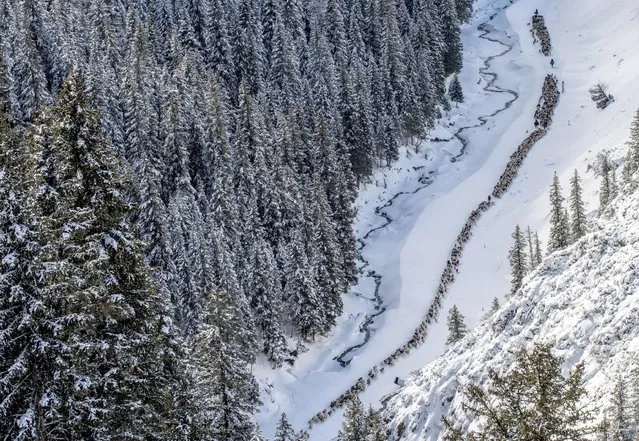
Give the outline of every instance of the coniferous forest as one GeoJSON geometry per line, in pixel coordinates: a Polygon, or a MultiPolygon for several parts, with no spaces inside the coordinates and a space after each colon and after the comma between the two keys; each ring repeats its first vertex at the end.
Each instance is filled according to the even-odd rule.
{"type": "Polygon", "coordinates": [[[355,193],[375,169],[397,160],[400,144],[425,136],[446,100],[446,78],[461,69],[460,24],[470,17],[472,0],[0,0],[0,427],[5,439],[26,440],[249,440],[254,430],[251,416],[259,404],[258,387],[250,368],[262,356],[274,367],[293,362],[302,345],[328,332],[342,312],[342,296],[357,279],[357,248],[353,230],[355,193]]]}

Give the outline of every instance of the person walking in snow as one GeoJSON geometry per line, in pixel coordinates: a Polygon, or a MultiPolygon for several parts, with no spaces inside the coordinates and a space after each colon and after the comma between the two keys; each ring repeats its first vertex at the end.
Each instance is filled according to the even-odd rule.
{"type": "Polygon", "coordinates": [[[554,59],[551,59],[550,64],[552,69],[553,67],[554,69],[554,59]]]}

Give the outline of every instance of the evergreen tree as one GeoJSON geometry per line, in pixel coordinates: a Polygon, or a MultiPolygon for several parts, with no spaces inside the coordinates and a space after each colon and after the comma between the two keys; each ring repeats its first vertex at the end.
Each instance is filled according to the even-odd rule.
{"type": "Polygon", "coordinates": [[[358,396],[353,394],[347,406],[344,416],[344,421],[340,429],[338,436],[339,441],[358,441],[365,440],[368,432],[368,428],[366,414],[365,410],[358,396]]]}
{"type": "Polygon", "coordinates": [[[462,339],[466,335],[467,331],[463,316],[455,304],[450,310],[448,316],[447,323],[448,333],[448,337],[445,344],[452,344],[462,339]]]}
{"type": "Polygon", "coordinates": [[[456,103],[460,103],[464,101],[464,97],[461,84],[459,80],[457,75],[455,75],[452,80],[450,84],[448,93],[450,100],[456,103]]]}
{"type": "Polygon", "coordinates": [[[512,234],[513,241],[513,245],[509,252],[509,260],[511,268],[511,295],[514,295],[521,288],[523,280],[526,274],[528,266],[528,258],[526,255],[524,237],[518,224],[512,234]]]}
{"type": "Polygon", "coordinates": [[[492,315],[496,313],[499,310],[500,306],[499,301],[497,297],[494,297],[491,304],[490,314],[492,315]]]}
{"type": "Polygon", "coordinates": [[[366,417],[367,435],[364,441],[387,441],[386,429],[383,421],[380,415],[380,413],[375,411],[370,407],[366,417]]]}
{"type": "Polygon", "coordinates": [[[534,249],[534,245],[532,233],[530,226],[527,226],[526,231],[526,239],[528,247],[527,253],[528,261],[528,266],[527,270],[532,271],[535,269],[536,265],[535,253],[534,249]]]}
{"type": "Polygon", "coordinates": [[[285,413],[282,413],[276,430],[275,435],[274,441],[294,441],[295,436],[293,428],[290,423],[289,423],[285,413]]]}
{"type": "Polygon", "coordinates": [[[444,71],[447,76],[460,71],[462,66],[462,55],[461,51],[462,45],[461,41],[460,24],[455,3],[455,0],[433,0],[436,13],[440,18],[441,22],[441,27],[444,46],[443,59],[444,71]]]}
{"type": "Polygon", "coordinates": [[[629,398],[631,416],[634,422],[634,430],[633,434],[635,438],[639,437],[639,367],[635,364],[630,373],[630,380],[628,381],[629,389],[629,398]]]}
{"type": "Polygon", "coordinates": [[[535,267],[539,266],[542,262],[543,256],[541,248],[541,244],[537,232],[535,232],[535,267]]]}
{"type": "Polygon", "coordinates": [[[631,414],[629,391],[628,383],[622,378],[618,376],[613,390],[610,426],[610,435],[613,441],[633,441],[634,437],[633,422],[633,418],[631,414]]]}
{"type": "Polygon", "coordinates": [[[254,426],[250,419],[259,403],[259,395],[258,386],[250,369],[255,359],[252,349],[247,343],[250,339],[235,300],[215,290],[206,301],[205,309],[206,315],[200,330],[192,341],[192,360],[197,374],[196,391],[202,407],[197,416],[202,426],[206,428],[205,434],[198,439],[209,440],[250,441],[254,426]]]}
{"type": "Polygon", "coordinates": [[[568,220],[565,214],[565,209],[563,205],[564,199],[557,174],[555,172],[550,191],[550,206],[551,210],[550,215],[550,235],[548,245],[548,251],[551,252],[564,248],[569,244],[570,234],[568,220]]]}
{"type": "Polygon", "coordinates": [[[570,201],[571,215],[571,226],[572,240],[576,241],[586,233],[586,214],[584,204],[582,197],[581,179],[575,169],[575,171],[570,183],[571,187],[570,201]]]}
{"type": "Polygon", "coordinates": [[[39,263],[40,281],[47,311],[40,326],[51,330],[46,352],[48,376],[30,377],[37,391],[29,397],[34,426],[30,428],[37,437],[50,438],[110,440],[120,439],[124,436],[152,439],[175,439],[179,424],[169,416],[174,414],[182,370],[177,359],[167,360],[166,341],[162,333],[163,301],[152,282],[142,254],[142,247],[129,223],[133,209],[124,197],[129,191],[129,183],[119,174],[119,166],[112,150],[100,131],[98,114],[91,105],[80,76],[71,71],[49,116],[43,116],[32,130],[32,145],[41,165],[38,177],[41,190],[38,209],[42,216],[42,239],[45,243],[39,263]]]}
{"type": "Polygon", "coordinates": [[[0,122],[0,336],[0,403],[0,423],[4,436],[13,439],[27,439],[32,433],[47,437],[47,433],[37,420],[40,410],[40,389],[45,381],[51,381],[53,376],[52,357],[46,349],[52,338],[51,331],[47,329],[45,320],[50,316],[50,303],[37,279],[42,246],[39,242],[38,219],[35,204],[36,190],[34,179],[37,173],[36,166],[28,154],[27,147],[13,130],[8,120],[9,104],[7,95],[0,97],[0,122]]]}
{"type": "Polygon", "coordinates": [[[628,147],[628,152],[626,156],[624,167],[624,178],[626,182],[631,182],[633,176],[639,168],[639,109],[638,109],[631,124],[630,137],[627,143],[628,147]]]}
{"type": "Polygon", "coordinates": [[[601,180],[599,198],[600,202],[600,206],[599,210],[600,214],[604,211],[613,196],[614,191],[614,187],[612,175],[612,166],[609,159],[608,155],[600,155],[600,172],[601,180]]]}
{"type": "Polygon", "coordinates": [[[584,440],[592,430],[588,425],[591,418],[581,401],[587,395],[583,385],[584,366],[578,363],[567,379],[562,376],[563,359],[554,355],[549,344],[537,344],[530,350],[521,350],[517,355],[514,366],[505,376],[492,369],[488,370],[488,383],[485,388],[475,385],[470,385],[466,392],[467,401],[463,407],[482,421],[481,430],[463,433],[446,418],[445,423],[448,429],[445,439],[452,440],[475,440],[480,439],[503,440],[558,439],[584,440]]]}
{"type": "Polygon", "coordinates": [[[262,334],[262,351],[274,366],[280,366],[286,351],[286,343],[283,333],[282,307],[281,303],[282,295],[280,282],[281,278],[271,247],[263,237],[263,232],[256,233],[257,241],[255,246],[254,271],[252,279],[251,296],[251,305],[255,318],[255,324],[262,334]]]}

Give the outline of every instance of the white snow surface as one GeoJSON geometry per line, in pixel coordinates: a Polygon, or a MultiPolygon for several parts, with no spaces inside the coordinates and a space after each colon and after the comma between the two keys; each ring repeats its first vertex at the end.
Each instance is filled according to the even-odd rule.
{"type": "MultiPolygon", "coordinates": [[[[534,146],[509,191],[481,218],[465,248],[457,278],[446,296],[439,323],[430,327],[426,343],[390,367],[360,396],[366,404],[379,409],[381,398],[397,391],[394,377],[405,378],[440,357],[445,352],[445,313],[456,303],[472,328],[479,324],[493,297],[503,297],[509,290],[508,250],[516,223],[539,230],[543,242],[547,236],[549,207],[547,189],[556,170],[567,195],[568,181],[575,168],[584,180],[584,194],[591,216],[597,210],[598,184],[593,165],[599,152],[609,151],[615,161],[623,157],[630,122],[639,104],[639,51],[639,6],[635,0],[520,0],[511,5],[509,0],[477,0],[473,21],[463,29],[464,67],[460,77],[467,101],[444,116],[429,138],[450,138],[458,127],[477,123],[477,118],[500,109],[511,96],[482,90],[488,79],[478,73],[486,57],[503,52],[504,46],[480,38],[477,26],[493,16],[491,37],[513,46],[513,51],[492,61],[489,69],[499,75],[495,85],[517,91],[519,99],[483,126],[463,133],[469,144],[465,155],[455,162],[449,161],[461,148],[457,140],[446,143],[427,141],[406,148],[391,169],[380,169],[358,197],[357,237],[363,237],[369,230],[386,222],[374,211],[399,192],[411,192],[422,185],[419,177],[428,176],[433,183],[419,192],[399,196],[385,211],[394,222],[369,236],[363,251],[368,267],[383,276],[379,292],[387,311],[375,319],[368,344],[348,355],[354,360],[344,369],[333,359],[347,348],[362,341],[365,336],[357,330],[367,314],[374,313],[374,280],[365,276],[344,300],[345,311],[331,334],[309,345],[294,366],[274,370],[262,362],[255,367],[264,403],[257,419],[266,435],[272,438],[279,415],[285,411],[296,429],[306,428],[306,422],[410,337],[430,305],[451,247],[471,210],[490,193],[514,150],[533,128],[533,116],[545,74],[553,71],[566,84],[548,134],[534,146]],[[553,43],[554,70],[532,41],[528,24],[535,8],[545,16],[553,43]],[[604,111],[594,108],[587,89],[599,80],[607,83],[616,101],[604,111]]],[[[549,258],[521,293],[502,307],[501,312],[411,380],[389,404],[388,414],[396,414],[395,423],[404,419],[418,431],[405,434],[410,439],[436,439],[441,411],[441,393],[452,395],[459,371],[473,379],[489,362],[504,363],[510,348],[533,339],[555,338],[573,363],[584,357],[594,357],[589,373],[593,382],[605,374],[606,356],[617,353],[615,345],[609,350],[588,344],[595,335],[618,340],[601,326],[611,326],[622,318],[612,305],[633,300],[628,293],[624,301],[619,287],[632,286],[631,260],[636,256],[632,232],[632,208],[625,216],[617,215],[618,229],[589,236],[584,242],[549,258]],[[613,277],[603,266],[604,260],[623,273],[613,277]],[[605,237],[625,239],[625,245],[604,244],[605,237]],[[572,265],[589,259],[590,266],[579,266],[579,273],[571,274],[572,265]],[[598,298],[610,294],[610,300],[598,298]]],[[[312,441],[334,440],[342,420],[340,411],[310,431],[312,441]]],[[[637,295],[625,313],[637,317],[637,295]]]]}
{"type": "Polygon", "coordinates": [[[517,352],[522,348],[529,348],[536,342],[554,344],[556,354],[564,358],[565,374],[581,361],[585,366],[585,384],[589,395],[586,402],[597,421],[612,409],[612,390],[618,378],[627,378],[628,371],[639,366],[639,228],[639,189],[629,194],[622,194],[606,210],[602,218],[593,220],[590,233],[573,245],[548,256],[536,270],[528,275],[521,290],[511,298],[492,316],[488,317],[471,333],[448,349],[445,354],[409,380],[398,394],[389,401],[385,409],[385,416],[391,420],[392,440],[443,440],[442,416],[446,416],[465,429],[477,428],[478,423],[473,416],[465,412],[462,405],[466,400],[464,391],[468,384],[484,384],[490,367],[503,374],[511,367],[517,352]]]}

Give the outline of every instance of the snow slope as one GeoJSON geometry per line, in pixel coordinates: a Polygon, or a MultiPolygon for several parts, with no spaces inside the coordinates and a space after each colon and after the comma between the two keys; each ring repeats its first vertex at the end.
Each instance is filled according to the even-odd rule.
{"type": "MultiPolygon", "coordinates": [[[[358,330],[368,314],[374,313],[374,280],[365,276],[345,300],[345,313],[331,335],[309,346],[294,367],[274,371],[263,365],[256,368],[263,390],[263,405],[259,420],[267,435],[272,435],[278,414],[286,411],[296,428],[304,428],[308,419],[352,385],[372,367],[408,339],[430,305],[450,248],[470,211],[489,194],[512,153],[532,128],[533,115],[544,77],[550,70],[549,62],[532,43],[527,24],[535,8],[545,15],[553,41],[557,76],[567,84],[549,134],[535,146],[510,191],[482,218],[465,250],[460,273],[445,302],[444,312],[455,302],[474,326],[493,297],[508,292],[507,250],[510,245],[510,233],[516,223],[528,224],[546,234],[547,190],[553,171],[557,171],[565,187],[572,169],[577,167],[584,177],[587,197],[596,197],[594,171],[586,171],[600,150],[622,146],[636,102],[636,87],[632,82],[639,63],[630,43],[638,41],[637,13],[629,0],[620,0],[612,7],[602,0],[577,1],[521,0],[493,18],[491,37],[513,46],[513,51],[492,61],[489,69],[499,74],[496,85],[516,91],[520,99],[485,125],[462,134],[469,142],[466,154],[454,163],[449,160],[459,152],[460,142],[424,142],[416,148],[410,147],[391,170],[379,170],[372,184],[362,190],[358,201],[359,213],[356,227],[359,237],[387,222],[375,213],[375,208],[382,205],[399,192],[407,192],[383,210],[394,222],[366,238],[363,254],[368,269],[384,276],[378,292],[387,310],[372,322],[370,341],[347,356],[353,361],[344,369],[333,359],[351,345],[361,343],[364,337],[358,330]],[[600,79],[609,83],[618,100],[604,112],[595,109],[587,94],[588,87],[600,79]],[[626,33],[611,35],[610,30],[618,27],[616,17],[624,22],[626,33]],[[427,180],[431,185],[413,194],[427,180]],[[599,52],[593,51],[594,41],[599,52]]],[[[478,74],[486,57],[503,52],[504,46],[478,38],[481,33],[475,28],[510,2],[506,0],[478,0],[474,22],[464,29],[465,66],[460,76],[467,101],[443,120],[430,138],[451,138],[457,127],[476,124],[478,117],[501,109],[510,96],[483,91],[487,78],[478,74]]],[[[404,378],[444,352],[445,328],[443,320],[431,328],[426,343],[389,369],[361,395],[365,403],[379,408],[381,398],[395,390],[394,377],[404,378]]],[[[325,441],[335,437],[342,417],[339,413],[311,430],[311,440],[325,441]]]]}
{"type": "Polygon", "coordinates": [[[546,258],[538,269],[528,276],[521,291],[514,296],[496,313],[461,341],[453,345],[445,354],[408,381],[400,393],[391,399],[386,408],[386,416],[392,419],[393,440],[441,440],[441,417],[446,415],[467,429],[477,423],[461,408],[465,398],[461,392],[467,384],[485,382],[488,367],[503,373],[511,366],[517,351],[536,342],[551,342],[555,344],[557,354],[564,357],[566,374],[577,362],[585,361],[585,380],[592,409],[601,417],[604,410],[609,407],[615,378],[625,375],[634,367],[639,367],[639,227],[639,190],[630,195],[622,195],[606,212],[606,217],[595,221],[594,231],[575,244],[546,258]]]}
{"type": "MultiPolygon", "coordinates": [[[[585,194],[591,216],[597,207],[596,154],[608,150],[617,163],[625,153],[624,145],[631,119],[639,104],[639,55],[635,50],[639,35],[639,6],[635,0],[562,0],[520,0],[506,11],[506,18],[520,37],[522,52],[537,74],[551,70],[527,34],[530,16],[535,9],[545,16],[553,43],[554,71],[566,87],[548,134],[533,148],[511,189],[480,221],[465,251],[459,275],[448,296],[448,307],[456,302],[473,327],[479,322],[492,296],[502,296],[509,291],[509,270],[506,252],[511,245],[510,233],[517,223],[539,229],[544,240],[548,229],[548,186],[556,170],[565,189],[574,168],[584,177],[585,194]],[[597,110],[589,99],[587,89],[599,80],[608,83],[617,101],[604,111],[597,110]]],[[[497,318],[477,329],[473,334],[419,374],[389,404],[387,416],[395,415],[394,424],[406,421],[405,439],[436,439],[444,401],[453,396],[458,384],[480,377],[487,365],[507,366],[517,345],[537,340],[555,340],[572,364],[582,358],[589,363],[589,387],[594,393],[633,357],[637,358],[639,327],[635,273],[637,220],[635,215],[638,199],[636,195],[622,203],[619,210],[627,214],[603,225],[604,232],[590,237],[575,247],[551,257],[518,297],[503,307],[497,318]]],[[[431,331],[428,343],[444,351],[444,326],[441,322],[439,336],[431,331]]],[[[402,265],[402,280],[420,280],[412,268],[402,265]]],[[[418,240],[430,233],[416,227],[411,233],[418,240]]],[[[460,398],[456,395],[451,406],[459,410],[460,398]]],[[[418,250],[410,260],[425,261],[418,250]]],[[[609,381],[596,398],[608,390],[609,381]]]]}

